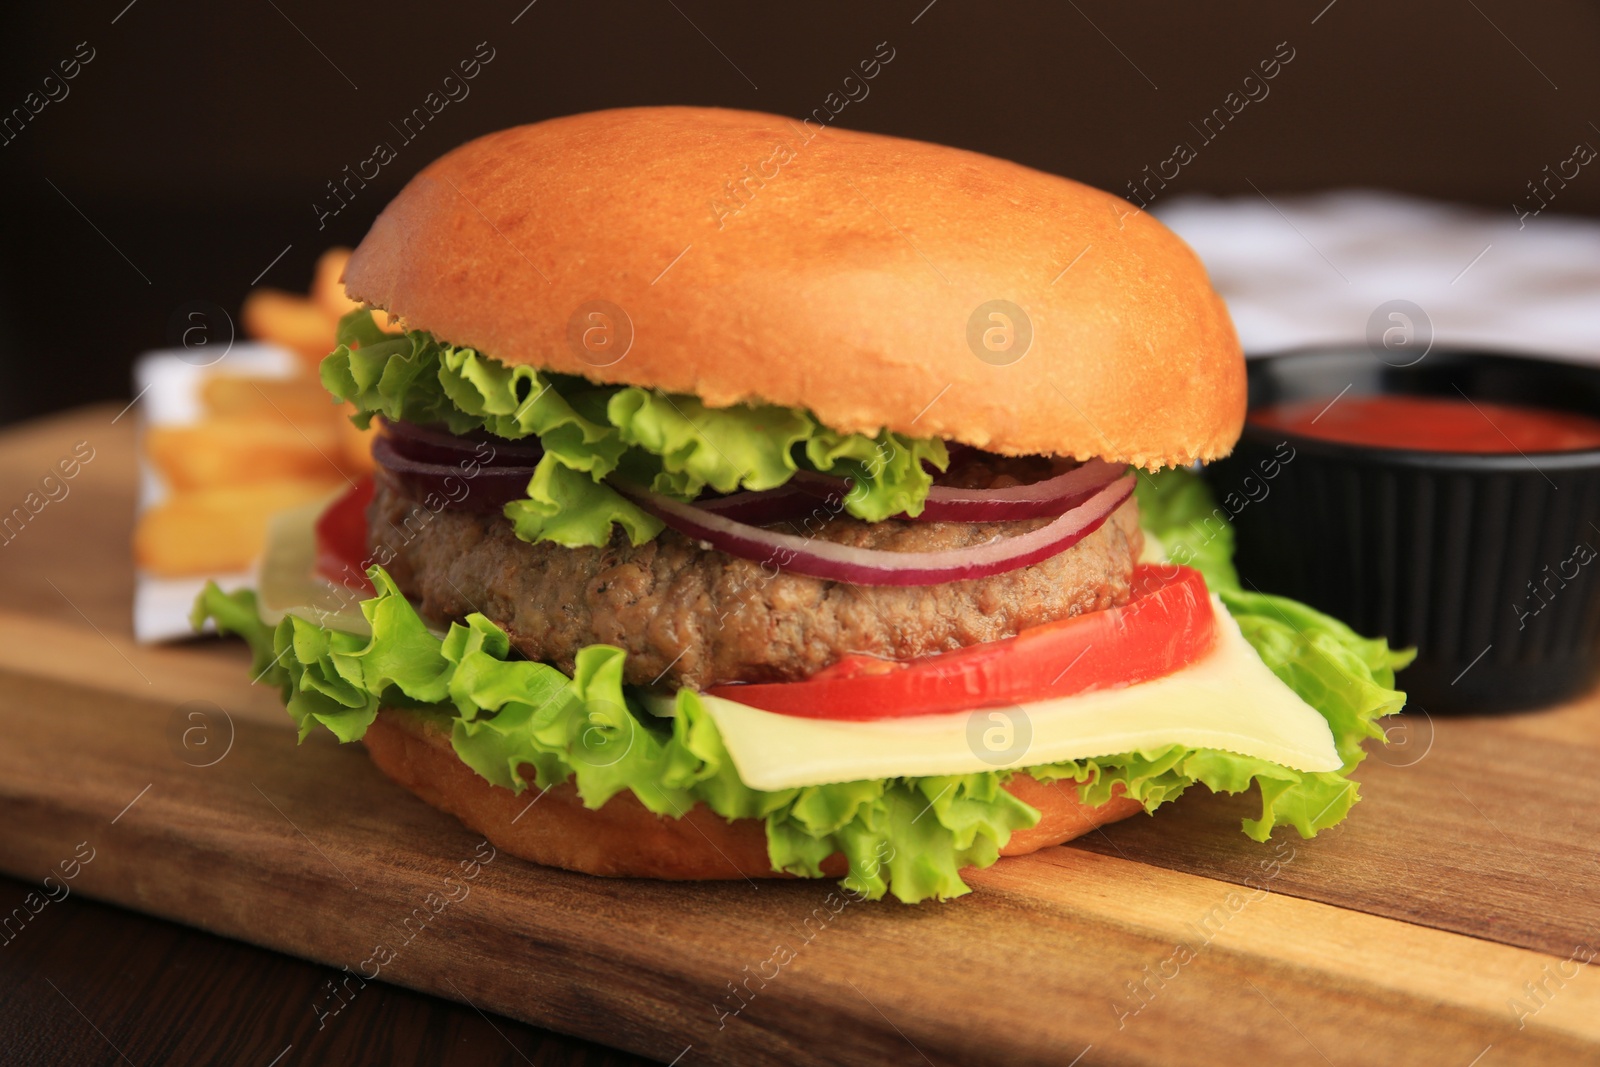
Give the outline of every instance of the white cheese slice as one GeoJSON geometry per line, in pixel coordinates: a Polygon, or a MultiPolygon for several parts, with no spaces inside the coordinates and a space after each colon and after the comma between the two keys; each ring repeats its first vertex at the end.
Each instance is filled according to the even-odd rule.
{"type": "Polygon", "coordinates": [[[1096,757],[1179,744],[1252,756],[1303,771],[1332,771],[1341,766],[1326,719],[1273,674],[1245,639],[1220,600],[1213,596],[1219,641],[1206,657],[1173,674],[1135,685],[1005,707],[864,722],[805,718],[769,712],[722,698],[702,696],[743,782],[764,790],[887,777],[957,774],[1096,757]]]}
{"type": "Polygon", "coordinates": [[[359,602],[366,595],[323,580],[315,572],[317,554],[315,522],[336,495],[280,513],[269,519],[266,547],[256,577],[258,612],[265,623],[275,626],[285,615],[292,614],[327,628],[370,636],[370,626],[359,608],[359,602]]]}
{"type": "MultiPolygon", "coordinates": [[[[266,624],[275,626],[288,614],[326,628],[370,638],[371,628],[359,605],[368,595],[327,580],[316,574],[316,521],[331,501],[337,497],[338,493],[326,499],[280,513],[269,520],[267,544],[255,578],[259,615],[266,624]]],[[[447,632],[429,626],[429,632],[443,640],[447,632]]]]}

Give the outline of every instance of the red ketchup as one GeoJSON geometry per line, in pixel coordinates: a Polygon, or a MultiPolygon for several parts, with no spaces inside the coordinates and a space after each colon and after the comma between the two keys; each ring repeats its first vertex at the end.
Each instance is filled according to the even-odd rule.
{"type": "Polygon", "coordinates": [[[1456,397],[1379,395],[1328,397],[1269,405],[1249,412],[1251,424],[1318,439],[1386,448],[1459,453],[1524,453],[1579,450],[1600,448],[1600,418],[1578,413],[1456,397]]]}

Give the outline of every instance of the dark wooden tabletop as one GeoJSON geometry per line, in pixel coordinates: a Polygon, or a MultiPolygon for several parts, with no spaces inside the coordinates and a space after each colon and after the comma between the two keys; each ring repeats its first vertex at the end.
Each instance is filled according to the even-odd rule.
{"type": "MultiPolygon", "coordinates": [[[[574,1067],[622,1067],[653,1062],[447,1001],[381,983],[368,985],[320,1029],[312,1008],[331,969],[72,895],[50,903],[0,947],[0,1063],[13,1067],[75,1065],[234,1064],[252,1067],[295,1067],[314,1064],[523,1065],[574,1067]]],[[[0,914],[7,914],[38,886],[0,877],[0,914]]]]}

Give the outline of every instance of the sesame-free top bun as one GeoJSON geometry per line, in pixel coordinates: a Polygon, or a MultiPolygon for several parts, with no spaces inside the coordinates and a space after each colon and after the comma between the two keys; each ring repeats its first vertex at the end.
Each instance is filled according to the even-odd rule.
{"type": "MultiPolygon", "coordinates": [[[[764,819],[725,820],[698,804],[677,818],[654,815],[626,789],[595,810],[585,807],[570,781],[541,794],[531,790],[520,795],[482,779],[456,756],[446,730],[412,713],[383,709],[363,738],[374,764],[387,776],[489,840],[497,848],[530,861],[596,875],[691,880],[775,877],[768,858],[764,819]]],[[[1019,855],[1067,841],[1143,810],[1142,804],[1120,795],[1095,808],[1082,803],[1072,781],[1046,784],[1020,772],[1007,781],[1004,788],[1041,812],[1040,821],[1032,828],[1013,832],[1001,855],[1019,855]]],[[[842,853],[823,861],[823,873],[837,878],[848,872],[842,853]]]]}
{"type": "Polygon", "coordinates": [[[510,363],[700,396],[710,406],[762,401],[810,409],[823,424],[844,432],[893,431],[952,439],[1000,453],[1093,456],[1155,468],[1225,455],[1240,432],[1245,406],[1244,360],[1230,319],[1193,252],[1159,222],[1117,197],[1072,181],[971,152],[751,112],[671,106],[594,112],[501,131],[466,144],[423,169],[382,213],[344,271],[349,296],[399,316],[407,326],[510,363]]]}

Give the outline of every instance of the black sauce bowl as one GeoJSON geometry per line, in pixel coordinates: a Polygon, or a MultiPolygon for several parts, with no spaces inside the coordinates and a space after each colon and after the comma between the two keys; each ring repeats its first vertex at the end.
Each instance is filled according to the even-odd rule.
{"type": "MultiPolygon", "coordinates": [[[[1539,707],[1587,690],[1600,670],[1600,450],[1491,454],[1401,450],[1320,440],[1248,422],[1233,455],[1209,467],[1206,475],[1236,530],[1238,567],[1245,586],[1293,597],[1343,620],[1365,635],[1384,635],[1396,646],[1416,645],[1419,658],[1399,676],[1412,707],[1434,712],[1485,713],[1539,707]]],[[[1402,394],[1493,401],[1600,416],[1600,368],[1498,353],[1434,350],[1410,367],[1389,366],[1364,345],[1291,351],[1250,360],[1249,408],[1324,397],[1402,394]]]]}

